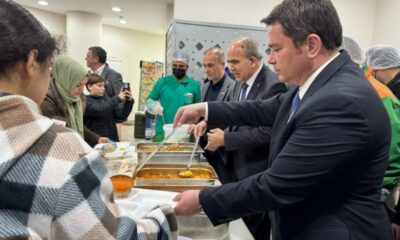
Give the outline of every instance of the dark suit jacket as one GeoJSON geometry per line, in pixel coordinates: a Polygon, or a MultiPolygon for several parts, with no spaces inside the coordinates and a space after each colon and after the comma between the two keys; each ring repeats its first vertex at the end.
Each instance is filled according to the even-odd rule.
{"type": "MultiPolygon", "coordinates": [[[[229,76],[225,75],[224,83],[223,84],[217,97],[216,101],[229,101],[231,97],[231,94],[234,88],[236,81],[230,78],[229,76]]],[[[201,93],[201,101],[204,102],[204,99],[206,95],[208,89],[210,85],[210,81],[206,81],[202,86],[201,93]]]]}
{"type": "MultiPolygon", "coordinates": [[[[240,180],[252,175],[260,172],[268,168],[268,151],[270,142],[271,128],[263,126],[258,127],[250,126],[234,126],[225,130],[224,140],[225,142],[225,150],[227,154],[227,164],[232,164],[234,174],[233,175],[233,181],[240,180]]],[[[278,76],[264,64],[256,78],[249,92],[248,92],[246,100],[250,100],[267,99],[279,93],[286,92],[286,88],[285,84],[279,82],[278,76]]],[[[240,92],[243,84],[242,82],[237,82],[233,91],[232,101],[239,101],[240,92]]]]}
{"type": "Polygon", "coordinates": [[[123,84],[122,79],[122,75],[109,67],[107,63],[106,64],[102,72],[101,77],[102,77],[106,80],[105,83],[105,92],[108,97],[114,97],[112,96],[118,95],[121,90],[123,84]]]}
{"type": "Polygon", "coordinates": [[[200,194],[200,203],[213,224],[220,224],[244,216],[269,210],[275,239],[285,240],[289,239],[304,240],[354,240],[369,239],[382,240],[391,239],[390,225],[383,204],[380,200],[382,180],[386,169],[390,139],[390,123],[385,109],[376,92],[365,78],[359,67],[351,61],[349,55],[344,51],[319,74],[306,93],[297,111],[288,122],[290,107],[297,88],[291,89],[286,93],[264,101],[232,103],[208,103],[209,114],[208,121],[223,127],[227,125],[273,125],[269,158],[270,166],[268,170],[239,182],[224,185],[220,187],[202,190],[200,194]]]}
{"type": "MultiPolygon", "coordinates": [[[[228,181],[224,179],[230,179],[231,172],[227,169],[225,164],[220,160],[225,158],[225,152],[223,148],[220,148],[214,151],[205,150],[203,154],[208,161],[213,167],[216,171],[221,181],[223,182],[228,181]]],[[[236,83],[237,82],[225,74],[225,78],[217,97],[216,101],[231,101],[232,93],[236,83]]],[[[202,89],[201,96],[201,100],[203,103],[210,85],[210,81],[208,81],[203,84],[202,89]]],[[[199,144],[203,149],[207,144],[207,136],[205,133],[200,140],[199,144]]]]}

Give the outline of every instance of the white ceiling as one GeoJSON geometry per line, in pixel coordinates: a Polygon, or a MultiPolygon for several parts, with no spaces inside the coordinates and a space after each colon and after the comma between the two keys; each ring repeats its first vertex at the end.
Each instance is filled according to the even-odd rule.
{"type": "Polygon", "coordinates": [[[164,34],[167,27],[172,16],[172,12],[168,14],[168,11],[173,11],[174,0],[47,0],[49,3],[48,7],[39,5],[37,0],[13,0],[22,5],[51,12],[62,14],[65,14],[70,11],[82,11],[94,13],[102,16],[103,23],[109,25],[141,31],[159,34],[164,34]],[[122,12],[118,13],[112,11],[111,8],[115,6],[122,8],[122,12]],[[120,17],[121,15],[128,23],[125,25],[119,23],[120,17]]]}

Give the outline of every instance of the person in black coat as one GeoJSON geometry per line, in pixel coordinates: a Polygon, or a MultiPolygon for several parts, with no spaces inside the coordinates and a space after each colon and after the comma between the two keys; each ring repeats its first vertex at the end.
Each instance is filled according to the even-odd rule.
{"type": "Polygon", "coordinates": [[[86,86],[90,94],[87,98],[86,109],[84,115],[84,125],[94,132],[102,136],[104,136],[114,141],[119,141],[116,124],[118,120],[125,119],[128,117],[132,109],[135,100],[131,97],[131,93],[127,90],[121,90],[118,95],[111,97],[105,96],[105,80],[97,74],[88,74],[89,79],[86,86]]]}

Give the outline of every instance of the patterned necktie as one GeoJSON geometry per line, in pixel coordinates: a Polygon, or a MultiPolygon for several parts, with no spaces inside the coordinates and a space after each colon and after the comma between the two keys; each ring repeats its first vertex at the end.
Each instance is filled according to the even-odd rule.
{"type": "Polygon", "coordinates": [[[241,88],[241,92],[239,101],[243,101],[246,100],[246,94],[247,96],[246,92],[247,94],[247,89],[249,85],[245,82],[244,82],[241,88]]]}
{"type": "Polygon", "coordinates": [[[295,113],[298,108],[300,104],[301,100],[300,99],[299,92],[298,90],[292,101],[290,116],[290,117],[295,113]]]}

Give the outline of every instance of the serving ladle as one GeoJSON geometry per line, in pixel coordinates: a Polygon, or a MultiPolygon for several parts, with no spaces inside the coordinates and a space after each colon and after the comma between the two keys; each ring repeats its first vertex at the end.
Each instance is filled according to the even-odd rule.
{"type": "Polygon", "coordinates": [[[178,171],[178,176],[182,178],[192,178],[194,174],[193,173],[190,169],[191,166],[193,162],[194,154],[196,150],[199,143],[200,137],[197,137],[196,140],[194,147],[192,151],[191,156],[186,169],[179,172],[178,171]]]}

